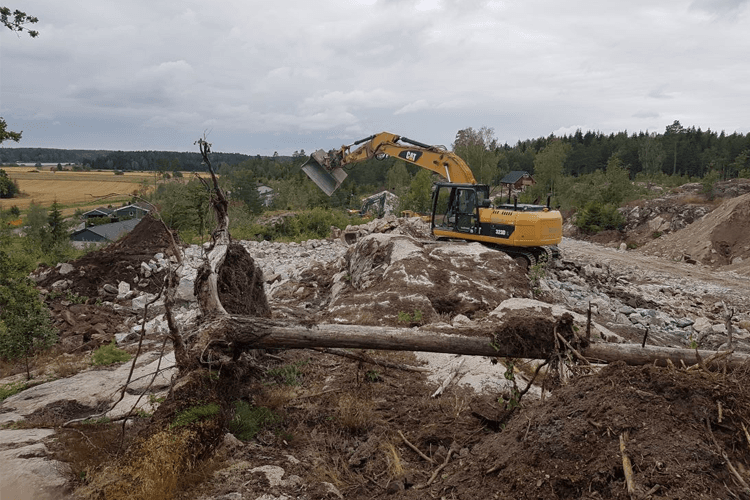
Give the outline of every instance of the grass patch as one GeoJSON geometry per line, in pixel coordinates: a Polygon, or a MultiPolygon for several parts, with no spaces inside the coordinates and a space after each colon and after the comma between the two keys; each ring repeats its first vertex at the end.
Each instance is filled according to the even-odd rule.
{"type": "Polygon", "coordinates": [[[345,394],[338,400],[337,411],[338,421],[342,427],[348,430],[351,434],[355,435],[363,433],[370,429],[376,423],[376,416],[374,412],[374,406],[372,402],[349,394],[345,394]]]}
{"type": "Polygon", "coordinates": [[[280,416],[268,408],[263,407],[253,406],[243,401],[235,401],[235,415],[229,425],[229,429],[231,433],[241,440],[246,441],[253,439],[260,431],[269,426],[279,424],[282,420],[280,416]]]}
{"type": "Polygon", "coordinates": [[[409,313],[404,311],[398,311],[398,322],[408,324],[418,324],[422,321],[423,317],[422,311],[417,309],[413,313],[409,313]]]}
{"type": "Polygon", "coordinates": [[[125,351],[117,347],[116,346],[114,340],[109,344],[103,345],[93,352],[92,357],[92,364],[99,366],[104,366],[127,361],[131,359],[131,355],[125,351]]]}
{"type": "Polygon", "coordinates": [[[2,401],[9,397],[14,395],[28,388],[28,384],[24,381],[17,382],[0,386],[0,401],[2,401]]]}
{"type": "Polygon", "coordinates": [[[214,403],[210,403],[205,405],[192,407],[182,411],[176,417],[174,421],[169,428],[173,428],[185,426],[195,422],[203,421],[218,414],[221,410],[218,404],[214,403]]]}
{"type": "Polygon", "coordinates": [[[293,386],[297,386],[301,385],[301,381],[303,374],[300,368],[307,362],[297,362],[297,363],[285,365],[275,368],[267,370],[266,375],[277,380],[279,382],[284,385],[293,386]]]}

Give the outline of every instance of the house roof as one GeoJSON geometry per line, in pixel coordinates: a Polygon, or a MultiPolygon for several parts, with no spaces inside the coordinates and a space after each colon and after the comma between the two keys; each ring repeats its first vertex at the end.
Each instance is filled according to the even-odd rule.
{"type": "Polygon", "coordinates": [[[124,234],[133,230],[140,221],[139,219],[130,219],[123,221],[114,223],[98,225],[99,226],[92,226],[72,233],[71,237],[75,236],[84,232],[89,231],[102,237],[110,241],[114,241],[124,234]]]}
{"type": "Polygon", "coordinates": [[[515,184],[519,180],[525,176],[532,177],[529,173],[525,171],[513,171],[508,174],[501,180],[501,184],[515,184]]]}
{"type": "Polygon", "coordinates": [[[82,214],[84,216],[98,212],[103,215],[110,215],[115,211],[111,209],[106,207],[99,207],[97,208],[89,211],[82,214]]]}
{"type": "Polygon", "coordinates": [[[116,212],[132,208],[138,209],[146,212],[150,212],[150,209],[143,206],[139,204],[135,203],[136,204],[125,205],[127,206],[120,207],[114,210],[116,212]]]}

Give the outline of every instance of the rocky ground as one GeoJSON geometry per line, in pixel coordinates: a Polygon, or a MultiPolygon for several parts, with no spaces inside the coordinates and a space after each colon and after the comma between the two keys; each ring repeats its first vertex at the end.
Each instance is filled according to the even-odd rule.
{"type": "MultiPolygon", "coordinates": [[[[514,411],[539,362],[423,353],[369,352],[371,358],[414,366],[412,371],[365,363],[327,353],[288,350],[260,356],[258,376],[246,382],[250,403],[266,412],[255,436],[241,442],[229,433],[218,455],[198,468],[174,493],[179,498],[225,499],[362,498],[630,498],[626,489],[620,440],[633,463],[635,487],[642,498],[750,498],[743,482],[750,482],[748,369],[722,374],[695,368],[611,365],[603,369],[575,368],[564,385],[552,372],[529,388],[514,411]],[[439,385],[447,385],[442,395],[432,397],[439,385]]],[[[628,209],[629,229],[596,242],[564,238],[559,261],[524,272],[512,259],[477,244],[436,244],[422,220],[388,217],[318,240],[300,243],[242,242],[262,271],[273,316],[303,321],[409,327],[430,331],[503,329],[528,342],[543,342],[542,336],[565,312],[572,314],[575,327],[583,330],[590,308],[596,340],[673,347],[724,348],[731,328],[735,350],[750,353],[750,251],[742,237],[750,195],[733,185],[735,196],[720,203],[703,201],[689,187],[628,209]],[[690,241],[704,248],[703,254],[691,249],[690,241]]],[[[48,380],[0,402],[0,492],[35,498],[70,496],[119,451],[121,440],[133,439],[168,390],[175,360],[168,352],[160,354],[166,328],[159,286],[171,267],[179,281],[177,317],[184,332],[200,321],[192,286],[204,251],[199,245],[175,250],[170,235],[149,218],[122,242],[71,263],[36,273],[61,335],[57,355],[37,368],[36,381],[48,380]],[[144,328],[144,347],[126,392],[121,390],[131,364],[91,369],[90,350],[112,340],[133,353],[144,328]],[[120,425],[101,423],[62,429],[63,422],[92,415],[116,418],[135,407],[141,412],[122,435],[120,425]]],[[[18,383],[23,377],[7,367],[0,385],[18,383]]]]}

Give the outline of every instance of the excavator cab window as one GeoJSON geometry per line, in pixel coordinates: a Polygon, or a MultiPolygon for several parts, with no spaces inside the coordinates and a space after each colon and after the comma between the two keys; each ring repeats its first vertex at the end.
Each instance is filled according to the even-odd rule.
{"type": "Polygon", "coordinates": [[[476,224],[476,191],[472,188],[466,189],[458,189],[458,194],[457,198],[458,206],[456,222],[456,229],[461,232],[472,232],[476,224]]]}
{"type": "Polygon", "coordinates": [[[454,229],[456,219],[455,202],[455,190],[449,187],[437,185],[433,194],[435,198],[433,211],[434,215],[433,222],[434,226],[446,229],[454,229]]]}
{"type": "Polygon", "coordinates": [[[467,233],[474,233],[478,227],[478,208],[483,207],[487,198],[487,190],[481,185],[466,185],[436,184],[434,195],[434,227],[467,233]]]}

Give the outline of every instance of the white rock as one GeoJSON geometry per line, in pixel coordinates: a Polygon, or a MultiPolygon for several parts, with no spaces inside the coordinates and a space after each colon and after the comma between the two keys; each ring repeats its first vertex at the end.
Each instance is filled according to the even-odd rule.
{"type": "Polygon", "coordinates": [[[74,271],[74,267],[71,264],[67,263],[62,263],[59,268],[59,274],[64,275],[69,274],[69,273],[74,271]]]}
{"type": "Polygon", "coordinates": [[[58,280],[52,284],[51,288],[56,291],[61,291],[65,290],[70,286],[71,282],[67,280],[58,280]]]}
{"type": "Polygon", "coordinates": [[[118,299],[122,299],[126,298],[126,296],[131,290],[131,286],[128,282],[121,281],[118,285],[118,299]]]}
{"type": "MultiPolygon", "coordinates": [[[[119,397],[119,391],[130,370],[131,363],[124,363],[112,370],[85,371],[64,379],[59,379],[32,387],[7,398],[3,403],[4,409],[11,410],[0,413],[0,424],[20,420],[37,410],[59,401],[73,400],[82,405],[94,408],[105,402],[110,402],[119,397]]],[[[154,374],[158,361],[158,353],[141,354],[140,360],[143,364],[135,367],[130,388],[135,392],[118,404],[109,416],[114,417],[128,412],[139,397],[138,390],[144,390],[151,382],[151,377],[145,375],[154,374]]],[[[151,388],[169,388],[171,376],[176,372],[175,367],[158,373],[151,388]]],[[[161,368],[175,364],[174,353],[165,354],[161,362],[161,368]]],[[[142,398],[139,407],[149,404],[148,398],[142,398]]]]}
{"type": "Polygon", "coordinates": [[[189,302],[194,302],[198,300],[194,294],[194,281],[186,277],[181,277],[177,288],[175,297],[177,300],[181,300],[189,302]]]}
{"type": "Polygon", "coordinates": [[[727,334],[727,330],[725,325],[723,324],[716,324],[711,326],[711,331],[716,334],[727,334]]]}
{"type": "Polygon", "coordinates": [[[460,314],[459,314],[454,317],[452,321],[452,325],[455,326],[463,325],[471,323],[471,318],[470,320],[467,316],[460,314]]]}
{"type": "MultiPolygon", "coordinates": [[[[156,295],[148,293],[145,293],[133,299],[131,306],[134,309],[139,310],[144,309],[144,307],[156,297],[156,295]]],[[[164,304],[163,299],[159,299],[159,300],[149,306],[151,311],[151,307],[156,307],[164,304]]]]}
{"type": "Polygon", "coordinates": [[[42,440],[50,438],[55,432],[51,429],[23,429],[21,430],[0,430],[0,476],[0,498],[38,499],[67,498],[66,491],[70,469],[68,465],[61,462],[49,459],[49,452],[42,440]]]}
{"type": "Polygon", "coordinates": [[[704,317],[699,317],[701,318],[697,318],[692,326],[695,331],[699,333],[702,333],[711,328],[712,324],[708,319],[704,317]]]}
{"type": "Polygon", "coordinates": [[[149,263],[142,262],[140,268],[141,266],[141,274],[143,274],[146,278],[150,277],[151,273],[151,267],[147,264],[149,263]]]}

